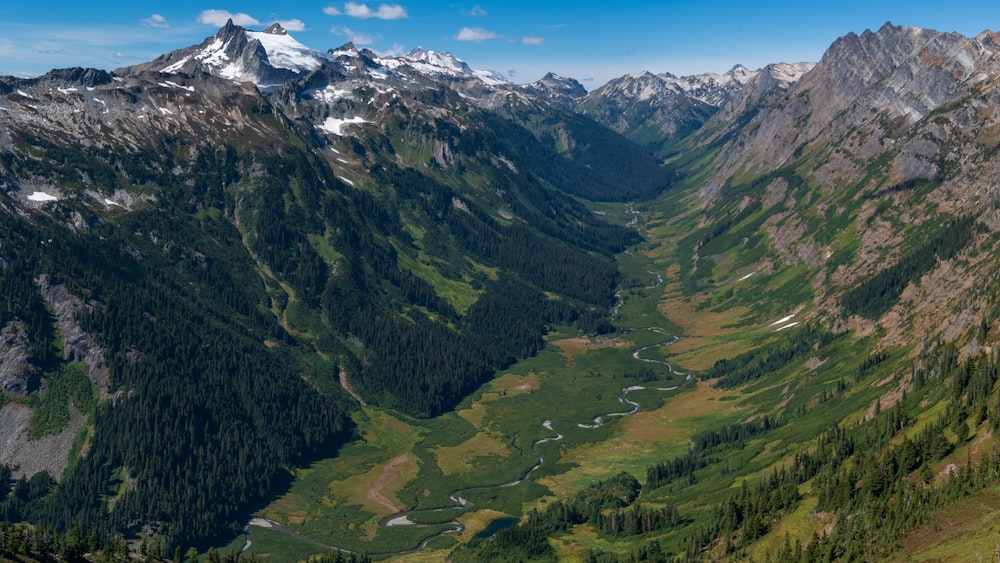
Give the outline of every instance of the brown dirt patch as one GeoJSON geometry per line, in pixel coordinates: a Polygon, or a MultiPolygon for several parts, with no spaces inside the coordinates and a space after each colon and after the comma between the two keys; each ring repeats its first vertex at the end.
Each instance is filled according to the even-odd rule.
{"type": "Polygon", "coordinates": [[[347,373],[345,371],[341,370],[339,374],[339,381],[341,386],[355,399],[363,406],[367,405],[363,400],[353,389],[349,382],[347,373]]]}
{"type": "MultiPolygon", "coordinates": [[[[490,390],[494,392],[499,396],[506,396],[528,392],[538,389],[541,384],[541,380],[537,374],[521,375],[509,374],[505,374],[491,382],[490,390]]],[[[487,401],[487,396],[484,394],[483,401],[487,401]]]]}
{"type": "Polygon", "coordinates": [[[398,491],[404,483],[408,480],[404,474],[405,466],[410,463],[410,454],[403,454],[387,462],[371,486],[366,492],[366,499],[376,505],[382,507],[386,510],[373,509],[376,514],[392,514],[403,510],[405,506],[397,500],[387,497],[387,493],[391,494],[398,491]]]}
{"type": "Polygon", "coordinates": [[[553,341],[552,344],[559,348],[564,358],[569,361],[575,357],[584,354],[588,351],[605,348],[627,348],[631,346],[631,342],[620,337],[596,337],[592,338],[584,337],[577,337],[553,341]]]}

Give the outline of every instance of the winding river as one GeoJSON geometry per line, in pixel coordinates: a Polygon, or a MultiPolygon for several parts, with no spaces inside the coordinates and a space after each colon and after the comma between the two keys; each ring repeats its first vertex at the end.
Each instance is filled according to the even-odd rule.
{"type": "MultiPolygon", "coordinates": [[[[531,449],[537,461],[515,480],[500,484],[475,486],[453,491],[448,497],[455,505],[432,509],[411,509],[384,517],[378,523],[379,527],[408,526],[440,526],[443,524],[421,524],[411,520],[411,516],[452,511],[462,511],[473,505],[462,496],[470,492],[514,487],[527,481],[531,474],[544,465],[545,459],[539,448],[544,444],[561,440],[565,436],[555,428],[551,419],[541,421],[541,426],[551,434],[532,443],[531,449]]],[[[649,390],[664,392],[675,391],[692,379],[692,374],[679,372],[667,361],[641,357],[644,351],[675,342],[679,339],[658,326],[640,329],[629,329],[629,332],[650,331],[665,336],[663,341],[633,349],[631,354],[637,361],[665,365],[673,374],[685,377],[680,384],[669,387],[650,387],[635,385],[622,388],[616,400],[629,410],[604,414],[594,418],[589,424],[577,423],[578,428],[597,429],[610,420],[634,415],[642,409],[638,403],[629,399],[628,395],[634,391],[649,390]]],[[[361,553],[323,543],[302,534],[274,520],[259,518],[253,518],[246,528],[246,543],[241,553],[246,554],[253,546],[252,537],[249,531],[250,526],[265,527],[289,535],[313,546],[344,553],[361,553]]],[[[416,546],[408,550],[389,552],[366,552],[370,557],[381,557],[411,554],[421,550],[432,541],[446,535],[464,532],[467,527],[457,519],[445,523],[449,528],[425,538],[416,546]]],[[[617,301],[611,318],[617,318],[620,309],[624,302],[624,297],[620,291],[616,295],[617,301]]],[[[663,284],[663,276],[651,271],[658,281],[644,289],[655,289],[663,284]]]]}

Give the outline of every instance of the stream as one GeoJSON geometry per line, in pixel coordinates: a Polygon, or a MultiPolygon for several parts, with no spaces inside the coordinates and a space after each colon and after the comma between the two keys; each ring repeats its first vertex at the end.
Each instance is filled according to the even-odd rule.
{"type": "MultiPolygon", "coordinates": [[[[531,446],[532,452],[537,459],[536,463],[514,480],[500,484],[482,485],[455,490],[448,496],[454,505],[432,509],[409,509],[379,519],[378,527],[411,526],[434,526],[447,525],[451,527],[423,539],[416,547],[407,550],[390,552],[365,552],[368,556],[377,557],[407,555],[421,550],[432,541],[450,534],[463,533],[467,527],[457,520],[438,524],[421,524],[411,520],[410,516],[451,511],[463,511],[473,505],[462,496],[470,492],[514,487],[527,481],[531,474],[543,466],[546,460],[538,448],[545,444],[562,440],[565,436],[555,428],[551,419],[544,419],[540,425],[552,435],[534,441],[531,446]]],[[[662,360],[641,357],[644,351],[676,342],[679,338],[658,327],[628,329],[628,332],[649,331],[666,337],[663,341],[633,349],[631,355],[637,361],[665,365],[672,374],[685,377],[679,384],[669,387],[649,387],[638,385],[623,387],[616,400],[629,410],[596,416],[589,424],[581,423],[576,424],[577,428],[598,429],[610,420],[634,415],[641,410],[640,404],[629,399],[628,395],[634,391],[649,390],[664,392],[675,391],[694,378],[691,374],[677,371],[672,364],[662,360]]],[[[249,529],[251,525],[269,528],[296,538],[311,545],[343,553],[361,553],[323,543],[308,537],[274,520],[259,518],[253,518],[245,528],[246,542],[240,556],[248,553],[253,544],[249,529]]],[[[612,320],[616,319],[625,300],[621,290],[616,293],[617,302],[612,310],[612,320]]],[[[663,275],[648,271],[657,278],[654,284],[643,289],[655,289],[664,283],[663,275]]],[[[638,215],[630,207],[629,211],[636,215],[631,224],[637,222],[638,215]]],[[[508,516],[499,520],[511,520],[508,516]]]]}
{"type": "MultiPolygon", "coordinates": [[[[473,505],[462,496],[469,492],[513,487],[521,484],[528,480],[531,474],[543,466],[546,458],[538,449],[544,444],[564,439],[564,434],[555,429],[552,420],[546,419],[540,425],[552,435],[533,441],[531,449],[538,460],[515,480],[499,484],[469,487],[453,491],[448,497],[455,505],[431,509],[411,509],[384,517],[378,523],[379,527],[408,526],[438,526],[443,524],[421,524],[411,520],[409,516],[450,511],[463,511],[473,505]]],[[[628,399],[628,395],[633,391],[652,390],[665,392],[677,390],[693,377],[687,373],[685,379],[677,385],[669,387],[649,387],[637,385],[624,387],[618,395],[618,402],[627,407],[627,411],[609,413],[598,416],[589,424],[577,423],[578,428],[595,429],[601,427],[611,419],[632,416],[641,410],[640,404],[628,399]]],[[[296,538],[309,544],[329,550],[345,553],[362,553],[326,544],[304,535],[274,520],[261,518],[255,518],[250,521],[245,531],[247,539],[241,555],[248,554],[253,544],[249,526],[265,527],[296,538]]],[[[421,550],[432,541],[450,534],[463,533],[467,527],[457,519],[444,523],[450,527],[424,539],[416,546],[407,550],[388,552],[378,552],[366,551],[367,556],[375,557],[395,556],[411,554],[421,550]]],[[[677,373],[670,364],[657,360],[639,358],[636,354],[654,345],[635,350],[632,355],[641,361],[656,362],[669,366],[673,373],[677,373]]],[[[672,338],[664,343],[673,342],[672,338]]]]}

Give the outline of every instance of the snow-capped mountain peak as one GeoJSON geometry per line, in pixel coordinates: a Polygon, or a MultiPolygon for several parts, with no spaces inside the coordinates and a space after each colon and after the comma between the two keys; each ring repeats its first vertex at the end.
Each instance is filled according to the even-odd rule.
{"type": "Polygon", "coordinates": [[[462,60],[449,53],[432,50],[426,50],[418,46],[413,49],[408,53],[402,56],[402,58],[412,62],[425,64],[445,69],[462,74],[468,75],[472,75],[472,69],[462,60]]]}
{"type": "Polygon", "coordinates": [[[355,46],[353,42],[349,42],[337,48],[329,50],[328,54],[334,57],[340,57],[344,56],[351,57],[358,57],[361,51],[355,46]]]}
{"type": "Polygon", "coordinates": [[[474,70],[464,61],[449,53],[433,50],[426,50],[419,46],[399,58],[419,72],[434,76],[449,75],[455,77],[476,77],[488,85],[510,84],[508,80],[496,72],[485,70],[474,70]]]}
{"type": "Polygon", "coordinates": [[[261,31],[250,31],[234,24],[231,19],[216,34],[207,38],[202,44],[167,53],[150,62],[130,67],[131,70],[150,70],[169,74],[207,72],[214,75],[240,82],[252,82],[263,88],[274,87],[297,75],[314,70],[323,64],[330,56],[310,48],[295,40],[286,30],[276,23],[261,31]]]}

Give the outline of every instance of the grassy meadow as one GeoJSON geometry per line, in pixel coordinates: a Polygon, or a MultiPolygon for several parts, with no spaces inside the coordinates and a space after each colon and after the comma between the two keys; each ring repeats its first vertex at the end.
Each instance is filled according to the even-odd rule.
{"type": "MultiPolygon", "coordinates": [[[[833,423],[857,426],[904,397],[910,375],[911,349],[883,349],[877,365],[866,367],[874,351],[867,338],[839,337],[734,388],[726,389],[701,376],[720,361],[796,339],[815,309],[810,271],[803,267],[766,267],[774,257],[741,255],[737,239],[712,244],[693,272],[692,214],[676,211],[701,204],[696,189],[681,187],[640,209],[618,203],[594,206],[611,221],[635,224],[651,241],[618,256],[622,302],[614,322],[622,330],[599,338],[584,337],[570,327],[551,327],[545,348],[536,356],[513,365],[465,400],[453,413],[422,421],[366,405],[354,413],[362,438],[330,458],[298,471],[288,491],[258,513],[316,542],[396,561],[444,561],[457,544],[469,542],[495,519],[522,516],[625,470],[645,483],[649,466],[685,455],[698,437],[727,425],[737,425],[768,416],[778,421],[775,428],[741,441],[712,448],[688,485],[674,483],[641,493],[643,506],[675,505],[688,525],[652,536],[667,550],[682,554],[692,530],[711,522],[711,509],[745,484],[753,486],[778,468],[789,467],[797,452],[809,451],[833,423]],[[606,416],[632,409],[618,400],[621,390],[633,386],[647,387],[627,394],[641,409],[630,416],[606,416]],[[405,511],[407,525],[386,525],[389,518],[405,511]],[[541,455],[545,463],[528,473],[541,455]],[[598,416],[604,424],[588,428],[598,416]]],[[[969,534],[976,553],[989,554],[983,530],[998,527],[996,518],[968,513],[993,501],[1000,490],[968,498],[969,512],[936,515],[932,524],[898,543],[902,560],[954,560],[954,546],[947,534],[969,534]]],[[[788,539],[805,541],[832,524],[832,516],[818,511],[811,481],[800,485],[801,503],[774,523],[743,555],[761,560],[788,539]]],[[[550,540],[561,560],[584,561],[591,550],[627,555],[651,536],[611,539],[585,524],[550,540]]],[[[259,535],[254,527],[252,552],[263,560],[290,561],[277,555],[292,538],[271,530],[259,535]]],[[[973,446],[961,447],[940,463],[940,471],[972,454],[973,446]]],[[[934,407],[919,407],[914,432],[937,417],[934,407]]],[[[323,548],[295,542],[293,557],[323,548]]],[[[992,446],[995,440],[980,429],[978,450],[992,446]]],[[[750,213],[744,220],[757,226],[761,217],[750,213]]],[[[834,253],[841,251],[840,239],[833,241],[834,253]]]]}

